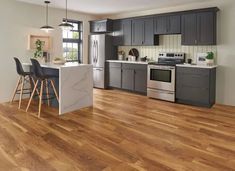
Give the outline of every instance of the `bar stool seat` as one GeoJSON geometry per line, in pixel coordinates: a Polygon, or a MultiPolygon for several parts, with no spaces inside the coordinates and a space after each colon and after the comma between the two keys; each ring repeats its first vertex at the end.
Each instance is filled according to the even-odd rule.
{"type": "Polygon", "coordinates": [[[16,69],[19,76],[19,78],[15,89],[13,95],[11,102],[13,102],[15,98],[16,94],[20,94],[19,103],[18,109],[19,108],[20,110],[21,106],[22,98],[23,94],[31,94],[32,88],[35,83],[33,78],[32,77],[33,73],[31,72],[25,72],[19,59],[15,57],[14,58],[16,66],[16,69]],[[29,83],[31,88],[25,88],[25,83],[29,83]],[[19,88],[20,86],[20,90],[19,88]]]}
{"type": "Polygon", "coordinates": [[[44,73],[43,69],[39,63],[36,59],[30,59],[32,63],[33,72],[34,78],[35,76],[36,81],[35,85],[26,109],[26,111],[27,113],[30,106],[31,102],[36,90],[37,90],[38,85],[40,85],[39,100],[39,106],[38,113],[38,117],[40,117],[41,111],[42,100],[47,100],[48,104],[49,107],[50,105],[50,99],[53,97],[50,97],[49,90],[49,88],[50,84],[52,88],[56,98],[59,104],[59,99],[54,83],[53,78],[57,77],[59,76],[47,74],[44,73]],[[44,94],[43,95],[43,90],[45,86],[46,88],[46,94],[47,98],[44,99],[42,98],[44,94]]]}

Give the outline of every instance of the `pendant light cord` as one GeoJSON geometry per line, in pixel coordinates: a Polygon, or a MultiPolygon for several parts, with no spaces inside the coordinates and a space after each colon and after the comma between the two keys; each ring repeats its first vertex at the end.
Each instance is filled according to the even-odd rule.
{"type": "Polygon", "coordinates": [[[48,27],[48,3],[45,5],[47,5],[46,10],[46,24],[48,27]]]}
{"type": "Polygon", "coordinates": [[[67,0],[66,1],[66,24],[67,22],[67,12],[68,14],[67,9],[67,0]]]}

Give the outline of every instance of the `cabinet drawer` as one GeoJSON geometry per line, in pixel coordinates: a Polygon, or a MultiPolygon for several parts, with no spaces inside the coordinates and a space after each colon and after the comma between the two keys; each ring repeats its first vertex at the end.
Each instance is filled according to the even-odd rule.
{"type": "Polygon", "coordinates": [[[107,63],[109,64],[109,67],[116,67],[121,68],[122,64],[120,63],[112,62],[107,63]]]}
{"type": "Polygon", "coordinates": [[[187,101],[202,103],[209,103],[209,89],[207,88],[196,88],[184,86],[178,86],[176,90],[176,98],[179,99],[187,101]]]}
{"type": "Polygon", "coordinates": [[[122,64],[122,68],[124,69],[128,69],[141,70],[147,70],[147,65],[141,64],[122,64]]]}
{"type": "Polygon", "coordinates": [[[205,76],[209,76],[210,72],[210,69],[201,68],[197,68],[181,67],[177,67],[177,74],[182,75],[180,74],[189,75],[198,75],[205,76]]]}
{"type": "Polygon", "coordinates": [[[179,75],[177,76],[176,85],[179,86],[186,86],[196,88],[209,88],[210,83],[209,76],[200,75],[192,74],[181,74],[183,75],[179,75]]]}

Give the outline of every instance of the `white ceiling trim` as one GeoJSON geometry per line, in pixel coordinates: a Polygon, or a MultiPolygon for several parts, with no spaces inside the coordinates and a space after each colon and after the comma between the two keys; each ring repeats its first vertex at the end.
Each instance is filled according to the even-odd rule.
{"type": "MultiPolygon", "coordinates": [[[[212,0],[68,0],[68,8],[69,10],[79,12],[92,14],[97,15],[110,15],[123,13],[140,11],[145,10],[149,10],[153,9],[170,7],[201,2],[210,1],[212,0]]],[[[65,8],[65,0],[51,0],[50,8],[51,7],[63,9],[65,8]]],[[[16,0],[19,1],[38,5],[44,5],[44,1],[42,0],[16,0]]]]}

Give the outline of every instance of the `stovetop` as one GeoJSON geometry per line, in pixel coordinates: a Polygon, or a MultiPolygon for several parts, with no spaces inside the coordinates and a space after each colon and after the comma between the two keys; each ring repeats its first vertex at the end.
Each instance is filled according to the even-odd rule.
{"type": "Polygon", "coordinates": [[[181,64],[185,62],[185,53],[160,53],[158,57],[158,61],[149,62],[149,65],[156,65],[171,66],[176,66],[176,64],[181,64]]]}
{"type": "Polygon", "coordinates": [[[151,65],[155,65],[168,66],[176,66],[177,63],[169,62],[159,62],[155,61],[157,62],[150,62],[147,64],[151,65]]]}

